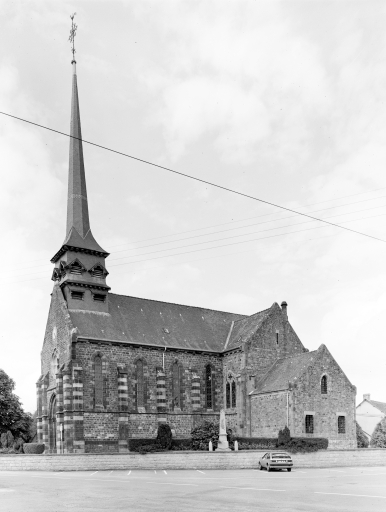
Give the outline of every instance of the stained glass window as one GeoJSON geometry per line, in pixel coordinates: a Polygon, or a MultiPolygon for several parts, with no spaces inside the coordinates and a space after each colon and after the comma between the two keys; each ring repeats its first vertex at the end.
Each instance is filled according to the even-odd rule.
{"type": "Polygon", "coordinates": [[[232,406],[233,408],[236,407],[236,383],[234,379],[232,382],[231,388],[232,396],[232,406]]]}
{"type": "Polygon", "coordinates": [[[312,415],[306,415],[305,418],[305,427],[306,433],[313,433],[314,431],[314,416],[312,415]]]}
{"type": "Polygon", "coordinates": [[[172,375],[173,383],[172,381],[173,395],[173,407],[180,408],[181,408],[181,399],[180,378],[180,367],[176,361],[173,365],[172,371],[172,375]]]}
{"type": "Polygon", "coordinates": [[[136,364],[136,399],[137,407],[143,407],[144,405],[144,381],[143,362],[142,360],[138,360],[136,364]]]}
{"type": "Polygon", "coordinates": [[[213,408],[213,382],[212,378],[213,378],[211,366],[207,364],[206,369],[206,406],[209,410],[213,408]]]}
{"type": "Polygon", "coordinates": [[[230,384],[228,381],[226,384],[226,408],[230,409],[229,408],[231,407],[230,384]]]}
{"type": "Polygon", "coordinates": [[[338,433],[343,434],[345,433],[345,416],[338,416],[338,433]]]}
{"type": "Polygon", "coordinates": [[[321,380],[321,394],[327,394],[327,376],[324,375],[321,380]]]}
{"type": "Polygon", "coordinates": [[[95,384],[95,407],[99,406],[103,406],[103,383],[102,364],[102,360],[101,356],[97,355],[94,360],[95,384]]]}

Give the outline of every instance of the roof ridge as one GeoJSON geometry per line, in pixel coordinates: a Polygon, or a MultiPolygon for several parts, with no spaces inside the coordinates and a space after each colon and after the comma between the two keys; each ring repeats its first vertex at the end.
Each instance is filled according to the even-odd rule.
{"type": "Polygon", "coordinates": [[[254,313],[251,315],[245,315],[244,317],[237,320],[235,320],[235,323],[246,319],[250,319],[262,313],[264,313],[270,310],[272,306],[264,310],[258,311],[254,313]]]}
{"type": "Polygon", "coordinates": [[[233,315],[237,315],[243,317],[238,320],[248,317],[248,315],[238,314],[240,313],[234,313],[227,311],[218,310],[197,306],[192,306],[184,304],[180,304],[171,302],[163,301],[155,299],[150,299],[146,298],[120,294],[114,293],[109,293],[109,296],[113,295],[121,297],[136,299],[145,301],[150,302],[156,302],[158,303],[185,307],[195,309],[203,310],[212,312],[229,314],[233,315]]]}

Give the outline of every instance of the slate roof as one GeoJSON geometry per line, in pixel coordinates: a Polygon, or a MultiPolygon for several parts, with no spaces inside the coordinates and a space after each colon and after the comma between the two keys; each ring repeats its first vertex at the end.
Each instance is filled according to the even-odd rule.
{"type": "Polygon", "coordinates": [[[151,346],[170,347],[202,351],[221,352],[224,348],[232,322],[246,317],[241,315],[195,307],[181,305],[109,293],[109,314],[69,309],[69,313],[74,327],[78,327],[78,336],[103,340],[110,340],[151,346]]]}
{"type": "Polygon", "coordinates": [[[270,313],[275,307],[275,306],[279,307],[276,303],[266,310],[257,313],[250,316],[244,317],[238,320],[236,320],[233,326],[230,338],[226,347],[226,350],[228,350],[236,348],[259,328],[264,320],[268,317],[270,313]]]}
{"type": "Polygon", "coordinates": [[[254,390],[252,394],[257,394],[288,389],[289,387],[289,382],[294,382],[297,377],[309,366],[316,357],[318,351],[313,351],[311,352],[305,352],[291,357],[278,359],[270,369],[266,375],[257,385],[256,389],[254,390]]]}
{"type": "Polygon", "coordinates": [[[383,413],[386,414],[386,403],[376,401],[372,400],[367,400],[367,402],[368,402],[383,413]]]}

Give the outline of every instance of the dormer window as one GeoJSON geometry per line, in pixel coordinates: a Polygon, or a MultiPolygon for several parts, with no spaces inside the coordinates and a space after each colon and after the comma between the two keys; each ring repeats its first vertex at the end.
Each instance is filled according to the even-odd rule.
{"type": "Polygon", "coordinates": [[[84,292],[78,291],[73,291],[72,289],[71,294],[71,298],[77,300],[83,300],[84,294],[84,292]]]}
{"type": "Polygon", "coordinates": [[[92,267],[89,271],[90,274],[94,277],[101,278],[101,279],[107,276],[109,274],[108,273],[102,264],[98,263],[92,267]]]}
{"type": "Polygon", "coordinates": [[[82,272],[85,271],[85,267],[77,260],[75,260],[69,264],[68,267],[70,271],[70,274],[78,275],[82,275],[82,272]]]}
{"type": "Polygon", "coordinates": [[[97,302],[103,302],[103,304],[106,300],[106,294],[95,294],[97,293],[93,294],[93,300],[97,302]]]}

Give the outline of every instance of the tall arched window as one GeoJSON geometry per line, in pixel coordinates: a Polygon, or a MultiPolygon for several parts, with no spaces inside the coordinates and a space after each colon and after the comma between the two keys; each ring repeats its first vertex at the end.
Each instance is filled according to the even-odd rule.
{"type": "Polygon", "coordinates": [[[172,382],[173,404],[173,408],[182,408],[181,405],[181,368],[177,361],[173,364],[172,371],[172,382]]]}
{"type": "Polygon", "coordinates": [[[231,386],[231,395],[232,401],[231,399],[232,405],[232,407],[235,408],[236,406],[236,384],[235,380],[233,380],[231,386]]]}
{"type": "Polygon", "coordinates": [[[95,394],[95,407],[103,407],[104,395],[103,397],[104,392],[103,385],[102,359],[102,358],[99,354],[94,359],[94,372],[95,394]]]}
{"type": "Polygon", "coordinates": [[[321,381],[321,394],[327,394],[327,376],[325,375],[323,375],[321,381]]]}
{"type": "Polygon", "coordinates": [[[231,408],[231,389],[230,382],[227,382],[226,385],[226,407],[227,409],[231,408]]]}
{"type": "Polygon", "coordinates": [[[138,360],[136,364],[136,402],[137,408],[140,407],[144,407],[145,403],[144,390],[144,367],[143,362],[142,360],[138,360]]]}
{"type": "Polygon", "coordinates": [[[213,399],[213,387],[214,389],[213,374],[212,369],[210,365],[207,365],[206,368],[205,372],[206,394],[206,408],[209,409],[213,409],[214,400],[213,399]]]}

